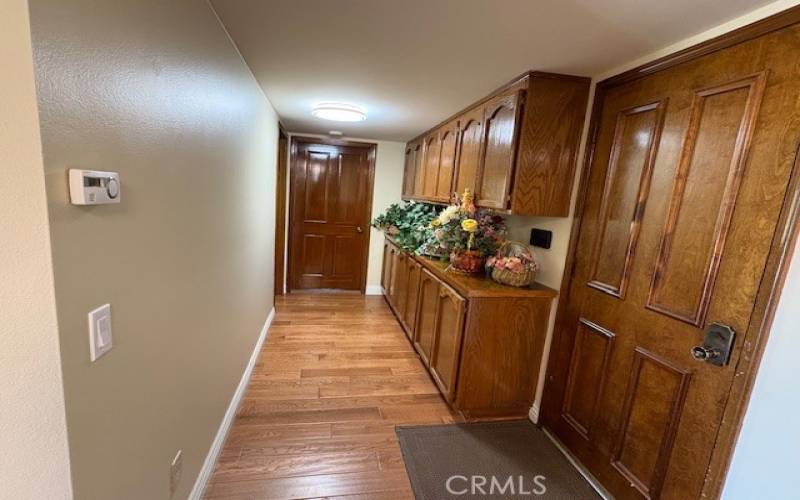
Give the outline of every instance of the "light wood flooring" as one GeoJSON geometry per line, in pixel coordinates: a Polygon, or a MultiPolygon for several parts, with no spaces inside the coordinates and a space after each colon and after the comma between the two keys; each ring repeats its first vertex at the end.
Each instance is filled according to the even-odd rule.
{"type": "Polygon", "coordinates": [[[382,296],[299,294],[278,298],[276,315],[249,386],[206,492],[206,498],[215,500],[296,499],[409,499],[413,497],[394,429],[396,425],[438,424],[460,421],[459,417],[447,407],[382,296]]]}

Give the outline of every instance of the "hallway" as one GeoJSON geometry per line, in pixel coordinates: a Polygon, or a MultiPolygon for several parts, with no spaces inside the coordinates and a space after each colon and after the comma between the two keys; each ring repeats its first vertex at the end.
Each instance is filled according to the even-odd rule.
{"type": "Polygon", "coordinates": [[[382,297],[338,294],[332,295],[296,294],[277,298],[276,314],[254,373],[206,493],[207,499],[300,498],[336,497],[341,498],[398,499],[413,498],[394,430],[395,425],[431,424],[456,421],[460,418],[449,410],[382,297]]]}

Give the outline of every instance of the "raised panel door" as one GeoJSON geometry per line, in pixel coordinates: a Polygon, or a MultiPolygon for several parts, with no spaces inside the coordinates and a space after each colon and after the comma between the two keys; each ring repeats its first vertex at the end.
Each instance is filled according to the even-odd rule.
{"type": "Polygon", "coordinates": [[[408,254],[398,250],[395,257],[393,273],[394,275],[391,298],[398,318],[402,323],[404,317],[407,297],[408,265],[407,266],[408,254]]]}
{"type": "Polygon", "coordinates": [[[479,195],[477,191],[478,175],[482,157],[483,136],[484,106],[479,106],[461,117],[459,121],[460,141],[459,152],[454,177],[454,192],[460,195],[464,193],[465,189],[469,189],[475,196],[479,195]]]}
{"type": "Polygon", "coordinates": [[[458,149],[459,126],[458,121],[454,121],[440,129],[439,138],[440,159],[438,170],[436,188],[434,198],[437,201],[447,202],[451,200],[453,194],[451,190],[453,183],[453,176],[457,159],[458,149]]]}
{"type": "Polygon", "coordinates": [[[511,184],[515,162],[522,94],[521,90],[516,90],[492,99],[486,104],[484,112],[483,149],[483,158],[480,171],[480,179],[478,191],[477,204],[484,207],[502,209],[508,209],[511,184]]]}
{"type": "Polygon", "coordinates": [[[395,246],[391,243],[385,240],[384,247],[382,277],[381,284],[384,290],[384,294],[389,300],[390,298],[392,281],[392,269],[393,269],[395,246]]]}
{"type": "Polygon", "coordinates": [[[364,281],[368,239],[364,228],[368,226],[370,215],[368,194],[371,189],[373,148],[353,145],[336,145],[299,142],[293,155],[291,168],[290,217],[289,289],[325,288],[358,290],[364,281]]]}
{"type": "Polygon", "coordinates": [[[431,200],[435,200],[438,180],[441,149],[441,144],[439,138],[439,131],[437,130],[425,137],[424,144],[424,162],[422,178],[421,198],[431,200]]]}
{"type": "Polygon", "coordinates": [[[423,194],[423,189],[425,170],[425,144],[423,139],[414,143],[415,144],[414,165],[413,187],[409,198],[421,199],[423,194]]]}
{"type": "Polygon", "coordinates": [[[439,282],[433,275],[423,268],[420,278],[417,318],[414,333],[414,346],[425,365],[429,366],[434,343],[436,324],[436,314],[439,290],[439,282]]]}
{"type": "Polygon", "coordinates": [[[556,326],[544,400],[543,421],[617,498],[700,498],[713,464],[712,457],[721,444],[718,438],[737,373],[737,365],[748,350],[744,335],[758,316],[757,299],[772,246],[784,234],[779,222],[800,138],[800,118],[797,41],[800,27],[796,25],[604,90],[596,104],[598,120],[587,180],[573,263],[562,297],[563,305],[556,326]],[[729,363],[720,366],[692,359],[692,348],[703,343],[704,333],[714,322],[730,327],[737,335],[729,363]]]}
{"type": "Polygon", "coordinates": [[[415,185],[416,177],[417,157],[420,147],[419,143],[413,142],[415,143],[408,143],[405,152],[404,171],[403,186],[402,193],[403,197],[413,197],[415,185]]]}
{"type": "Polygon", "coordinates": [[[433,353],[431,359],[430,366],[434,379],[445,397],[449,401],[453,401],[455,395],[457,375],[463,334],[463,323],[466,301],[448,286],[441,283],[439,291],[436,309],[436,324],[433,353]]]}
{"type": "Polygon", "coordinates": [[[406,308],[405,310],[404,321],[406,328],[406,333],[409,338],[413,340],[417,314],[418,306],[419,288],[422,269],[421,265],[411,258],[408,258],[408,276],[406,308]]]}

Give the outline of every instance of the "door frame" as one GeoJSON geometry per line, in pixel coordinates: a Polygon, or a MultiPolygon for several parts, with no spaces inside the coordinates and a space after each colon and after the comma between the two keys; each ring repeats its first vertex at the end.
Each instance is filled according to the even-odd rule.
{"type": "Polygon", "coordinates": [[[286,246],[287,208],[288,174],[289,137],[283,126],[279,122],[278,131],[276,177],[276,217],[275,230],[274,297],[284,295],[285,285],[286,246]]]}
{"type": "Polygon", "coordinates": [[[365,295],[366,289],[370,247],[370,225],[372,216],[375,170],[377,147],[377,143],[356,141],[345,139],[333,139],[325,137],[319,137],[308,135],[290,135],[290,157],[288,202],[288,227],[285,233],[288,243],[288,256],[286,264],[286,292],[291,294],[292,272],[292,257],[294,253],[293,244],[291,236],[293,229],[294,198],[292,190],[292,182],[298,159],[298,144],[317,144],[354,147],[368,150],[368,165],[366,211],[363,223],[365,239],[364,243],[365,249],[362,261],[362,274],[360,286],[360,293],[365,295]]]}
{"type": "MultiPolygon", "coordinates": [[[[800,144],[798,144],[788,186],[771,244],[763,276],[757,292],[755,306],[747,329],[737,343],[742,352],[736,367],[736,373],[727,398],[722,420],[707,469],[701,496],[709,498],[718,498],[721,494],[744,418],[761,359],[769,336],[775,311],[784,285],[788,266],[800,234],[800,144]]],[[[553,349],[558,346],[561,334],[568,322],[567,308],[570,286],[575,270],[578,241],[582,225],[592,165],[600,127],[601,107],[607,92],[615,87],[721,50],[800,23],[800,6],[796,6],[763,19],[611,77],[597,83],[593,100],[577,197],[552,341],[553,349]]],[[[557,412],[558,408],[550,408],[544,397],[542,411],[548,413],[557,412]]],[[[547,369],[548,376],[555,367],[555,356],[550,356],[547,369]]],[[[545,393],[552,388],[545,377],[545,393]]]]}

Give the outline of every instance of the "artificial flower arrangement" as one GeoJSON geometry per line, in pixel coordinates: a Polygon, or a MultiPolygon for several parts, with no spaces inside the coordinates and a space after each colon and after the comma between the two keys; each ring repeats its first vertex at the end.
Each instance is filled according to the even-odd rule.
{"type": "Polygon", "coordinates": [[[460,202],[445,208],[430,224],[436,240],[439,244],[439,248],[449,253],[450,267],[455,270],[468,273],[476,273],[482,270],[486,257],[494,255],[504,240],[506,229],[505,222],[502,217],[484,210],[476,209],[471,192],[467,189],[462,196],[460,202]]]}
{"type": "Polygon", "coordinates": [[[430,223],[436,216],[436,207],[432,205],[412,201],[401,203],[396,203],[389,206],[385,212],[373,220],[372,226],[384,232],[393,238],[396,243],[405,251],[414,252],[432,237],[433,232],[430,228],[430,223]]]}
{"type": "Polygon", "coordinates": [[[530,285],[534,280],[538,269],[538,265],[535,260],[534,256],[528,246],[520,243],[507,241],[503,244],[496,255],[488,258],[486,262],[486,268],[493,280],[503,284],[520,287],[530,285]]]}

